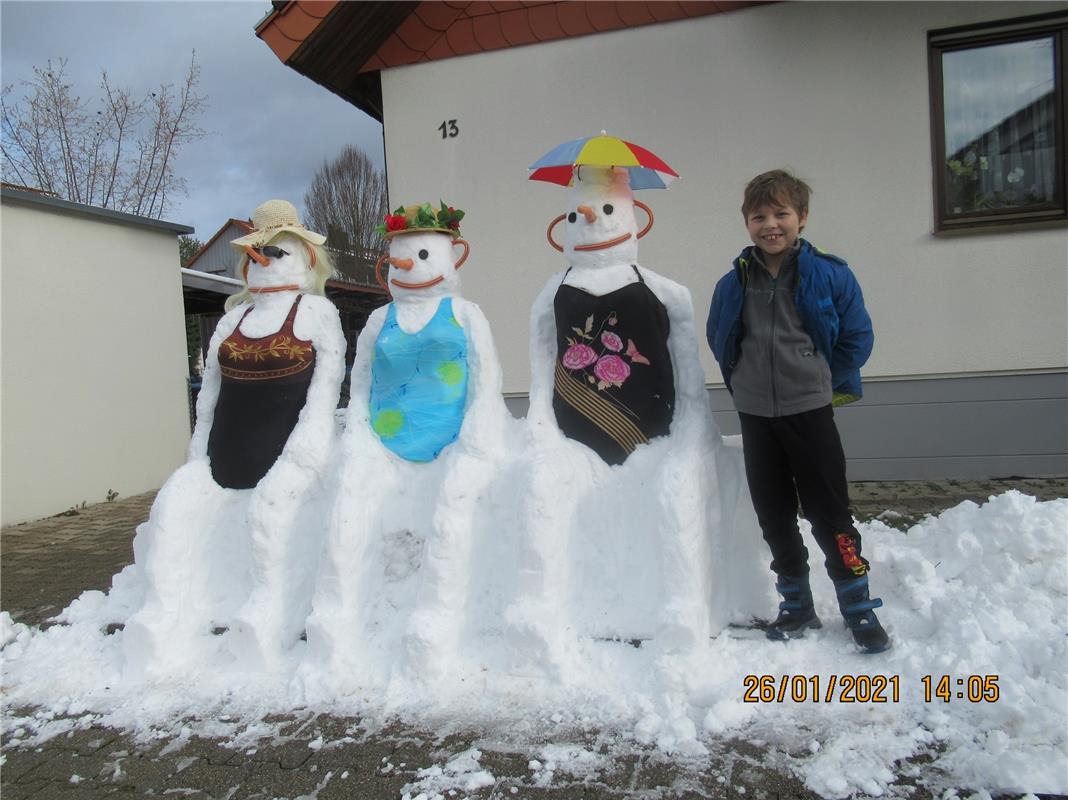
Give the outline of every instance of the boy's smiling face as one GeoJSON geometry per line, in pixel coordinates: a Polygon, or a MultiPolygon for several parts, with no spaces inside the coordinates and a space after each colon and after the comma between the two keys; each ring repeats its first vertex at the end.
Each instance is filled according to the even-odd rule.
{"type": "Polygon", "coordinates": [[[792,206],[782,206],[768,203],[750,211],[746,218],[747,229],[753,243],[769,256],[776,256],[786,253],[794,246],[807,220],[807,213],[800,216],[792,206]]]}

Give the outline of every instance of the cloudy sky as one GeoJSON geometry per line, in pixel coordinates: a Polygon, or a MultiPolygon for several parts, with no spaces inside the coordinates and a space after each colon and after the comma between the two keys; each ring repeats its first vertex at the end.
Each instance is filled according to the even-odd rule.
{"type": "Polygon", "coordinates": [[[95,97],[102,69],[106,69],[114,85],[130,87],[136,96],[165,82],[181,83],[194,48],[201,68],[200,91],[209,103],[200,125],[211,134],[186,146],[175,165],[188,182],[188,195],[175,201],[163,218],[196,227],[196,236],[205,241],[230,217],[247,218],[258,203],[274,197],[289,199],[299,206],[317,168],[349,142],[363,149],[379,167],[383,164],[381,126],[360,110],[282,64],[265,43],[255,36],[254,27],[270,9],[270,2],[22,2],[3,0],[0,6],[2,84],[15,84],[32,76],[32,66],[68,58],[68,75],[83,98],[95,97]]]}

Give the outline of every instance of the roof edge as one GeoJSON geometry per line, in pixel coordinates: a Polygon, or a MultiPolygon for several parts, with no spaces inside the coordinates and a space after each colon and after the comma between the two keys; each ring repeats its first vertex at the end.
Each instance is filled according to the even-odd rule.
{"type": "Polygon", "coordinates": [[[195,227],[97,207],[58,198],[41,195],[37,193],[4,188],[0,190],[0,199],[57,210],[119,223],[168,231],[181,236],[195,232],[195,227]]]}
{"type": "Polygon", "coordinates": [[[183,267],[181,271],[183,287],[195,288],[230,295],[240,292],[245,286],[243,282],[226,276],[217,275],[183,267]]]}

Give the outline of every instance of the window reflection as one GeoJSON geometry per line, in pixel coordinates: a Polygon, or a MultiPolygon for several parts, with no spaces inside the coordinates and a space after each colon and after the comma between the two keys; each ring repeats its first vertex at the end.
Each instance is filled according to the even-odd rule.
{"type": "Polygon", "coordinates": [[[1055,59],[1052,36],[1031,40],[942,52],[945,147],[945,213],[952,215],[995,209],[1031,206],[1056,201],[1055,59]]]}

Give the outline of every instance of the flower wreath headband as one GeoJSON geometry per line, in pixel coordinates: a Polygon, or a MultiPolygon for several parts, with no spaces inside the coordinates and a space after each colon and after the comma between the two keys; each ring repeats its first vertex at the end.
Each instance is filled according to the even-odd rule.
{"type": "MultiPolygon", "coordinates": [[[[447,205],[439,200],[439,209],[435,211],[430,203],[398,207],[393,214],[387,214],[382,222],[373,230],[388,240],[398,235],[412,233],[427,233],[434,232],[448,234],[453,240],[453,244],[461,244],[464,248],[464,253],[454,265],[454,269],[459,269],[469,256],[470,246],[460,235],[459,224],[465,215],[464,211],[447,205]]],[[[416,285],[395,280],[391,281],[402,288],[411,289],[429,288],[445,279],[442,275],[428,281],[416,285]]],[[[380,257],[375,266],[375,275],[377,283],[388,292],[389,288],[381,273],[381,268],[386,260],[390,258],[388,251],[380,257]]],[[[406,267],[402,264],[394,264],[402,268],[411,268],[410,262],[406,267]]]]}

